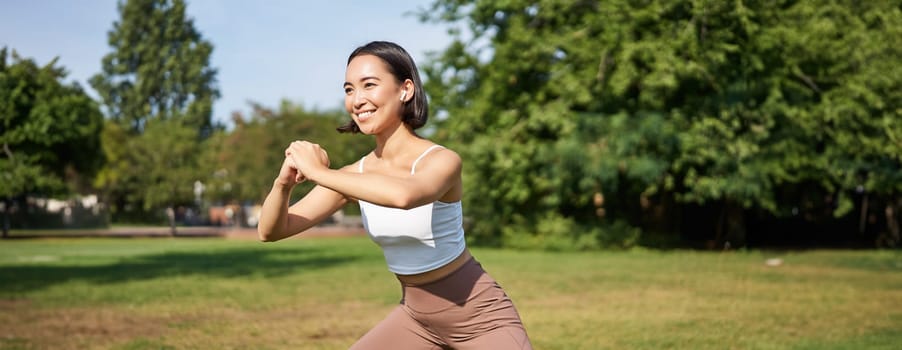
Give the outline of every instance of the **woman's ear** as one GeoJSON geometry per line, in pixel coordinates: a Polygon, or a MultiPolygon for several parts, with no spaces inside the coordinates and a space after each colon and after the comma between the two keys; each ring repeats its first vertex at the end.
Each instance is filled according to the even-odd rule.
{"type": "Polygon", "coordinates": [[[402,102],[406,102],[413,98],[415,93],[415,86],[410,79],[406,79],[401,85],[402,93],[400,99],[402,102]]]}

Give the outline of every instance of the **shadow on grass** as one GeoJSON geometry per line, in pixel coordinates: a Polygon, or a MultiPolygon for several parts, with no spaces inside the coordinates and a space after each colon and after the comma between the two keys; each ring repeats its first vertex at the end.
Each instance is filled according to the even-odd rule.
{"type": "Polygon", "coordinates": [[[82,281],[95,284],[108,284],[169,277],[186,276],[206,276],[232,278],[248,276],[278,276],[293,273],[303,269],[324,268],[352,262],[361,257],[350,255],[335,256],[321,249],[305,247],[288,249],[243,248],[200,252],[173,252],[123,257],[117,262],[101,265],[66,265],[59,263],[16,265],[0,267],[0,285],[4,286],[0,293],[9,294],[25,293],[50,287],[58,284],[77,281],[82,281]]]}

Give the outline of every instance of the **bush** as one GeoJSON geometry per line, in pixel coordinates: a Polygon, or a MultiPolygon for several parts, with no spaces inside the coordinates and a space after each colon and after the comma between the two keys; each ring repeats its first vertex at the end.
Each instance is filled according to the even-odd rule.
{"type": "Polygon", "coordinates": [[[549,212],[535,220],[535,224],[531,225],[527,224],[526,219],[519,217],[516,224],[502,228],[503,246],[518,249],[536,249],[554,251],[598,250],[603,249],[626,249],[636,246],[641,235],[641,230],[631,226],[623,221],[616,221],[610,224],[605,224],[594,226],[582,224],[573,219],[549,212]]]}

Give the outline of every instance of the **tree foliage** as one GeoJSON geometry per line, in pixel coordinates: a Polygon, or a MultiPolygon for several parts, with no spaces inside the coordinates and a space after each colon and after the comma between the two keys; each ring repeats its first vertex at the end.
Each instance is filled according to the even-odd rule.
{"type": "MultiPolygon", "coordinates": [[[[214,166],[214,175],[207,187],[207,191],[211,199],[218,202],[246,201],[256,203],[261,203],[268,193],[284,159],[284,151],[290,142],[297,140],[308,140],[320,144],[329,154],[331,164],[334,169],[354,162],[365,154],[372,146],[370,141],[363,137],[338,133],[335,128],[348,121],[346,114],[338,112],[324,112],[307,110],[301,106],[284,101],[277,110],[255,104],[251,115],[246,118],[239,114],[233,115],[234,127],[230,132],[218,134],[207,158],[214,166]]],[[[298,196],[310,189],[312,185],[306,182],[293,194],[298,196]]]]}
{"type": "Polygon", "coordinates": [[[718,216],[683,219],[716,221],[718,244],[745,242],[745,216],[755,212],[777,217],[826,212],[838,217],[849,215],[858,192],[873,193],[892,209],[902,189],[902,141],[900,137],[901,53],[895,42],[902,29],[902,10],[894,2],[838,3],[829,1],[725,2],[697,1],[509,1],[501,2],[440,0],[422,14],[424,20],[451,22],[459,26],[455,41],[426,67],[427,87],[437,114],[448,116],[437,135],[459,148],[467,161],[465,171],[468,214],[473,220],[472,234],[477,240],[512,245],[547,245],[547,241],[569,241],[583,247],[606,245],[604,238],[619,230],[605,230],[606,223],[642,225],[657,218],[660,209],[673,221],[685,216],[680,208],[717,207],[718,216]]]}
{"type": "Polygon", "coordinates": [[[130,210],[148,211],[193,201],[193,183],[205,176],[204,165],[199,162],[202,144],[216,129],[211,120],[213,100],[219,95],[216,85],[216,70],[210,67],[209,62],[213,47],[195,28],[192,20],[186,16],[186,3],[181,0],[130,0],[117,4],[120,17],[108,34],[108,41],[112,51],[103,57],[102,71],[91,79],[92,86],[98,91],[110,120],[104,132],[104,150],[109,162],[98,178],[97,184],[105,189],[115,214],[130,210]]]}
{"type": "Polygon", "coordinates": [[[192,19],[186,16],[186,3],[181,0],[127,0],[118,4],[120,19],[113,24],[113,29],[108,32],[108,43],[112,51],[102,58],[102,72],[91,79],[91,83],[100,95],[109,117],[128,126],[127,130],[134,134],[141,134],[148,120],[178,120],[187,126],[198,130],[206,135],[212,130],[211,115],[213,102],[219,93],[215,84],[216,70],[210,67],[209,61],[214,46],[202,37],[200,32],[196,30],[192,19]]]}
{"type": "MultiPolygon", "coordinates": [[[[101,165],[99,132],[102,126],[102,115],[96,103],[87,96],[80,86],[62,82],[66,75],[64,68],[58,67],[55,59],[42,67],[31,59],[22,59],[14,50],[10,62],[7,47],[0,50],[0,196],[4,201],[4,214],[7,215],[12,200],[28,193],[38,193],[46,195],[65,195],[84,188],[101,165]]],[[[4,221],[4,235],[9,225],[4,221]]]]}

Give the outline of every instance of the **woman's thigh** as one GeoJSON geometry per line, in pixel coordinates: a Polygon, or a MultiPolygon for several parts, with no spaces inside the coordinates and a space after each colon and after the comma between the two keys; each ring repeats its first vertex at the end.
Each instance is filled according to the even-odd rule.
{"type": "Polygon", "coordinates": [[[357,350],[380,349],[443,349],[440,340],[409,315],[400,306],[393,309],[391,313],[384,319],[357,341],[350,349],[357,350]]]}

